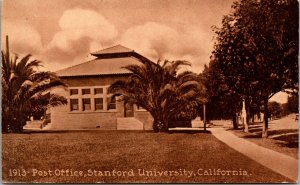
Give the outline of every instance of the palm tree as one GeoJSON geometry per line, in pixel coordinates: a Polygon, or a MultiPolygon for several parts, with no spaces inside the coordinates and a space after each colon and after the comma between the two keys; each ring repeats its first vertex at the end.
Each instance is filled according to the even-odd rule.
{"type": "Polygon", "coordinates": [[[130,65],[123,67],[133,73],[128,79],[116,81],[109,88],[109,93],[122,94],[125,101],[135,104],[147,110],[151,114],[154,119],[153,125],[153,129],[155,132],[162,131],[168,131],[170,120],[185,118],[189,118],[191,119],[196,116],[198,107],[205,100],[204,93],[204,87],[199,82],[198,77],[196,74],[189,71],[178,73],[179,67],[183,65],[190,65],[189,62],[180,60],[171,62],[166,59],[162,65],[160,61],[154,63],[146,59],[141,60],[141,65],[130,65]]]}
{"type": "Polygon", "coordinates": [[[23,132],[23,127],[26,123],[26,120],[36,112],[44,110],[49,106],[56,106],[66,104],[67,100],[63,97],[55,94],[50,94],[50,90],[53,88],[66,85],[52,72],[46,71],[38,71],[37,69],[41,66],[41,62],[37,60],[30,60],[31,54],[19,59],[17,55],[12,59],[10,56],[8,45],[8,38],[7,36],[6,52],[2,51],[2,132],[23,132]]]}

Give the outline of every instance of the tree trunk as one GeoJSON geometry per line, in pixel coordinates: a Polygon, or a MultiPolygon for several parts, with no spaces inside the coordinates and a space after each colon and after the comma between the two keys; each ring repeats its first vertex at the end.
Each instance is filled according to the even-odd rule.
{"type": "Polygon", "coordinates": [[[239,115],[240,114],[236,113],[235,112],[236,120],[237,127],[239,127],[240,122],[239,115]]]}
{"type": "Polygon", "coordinates": [[[168,132],[169,128],[169,126],[168,121],[164,120],[160,120],[156,119],[155,121],[154,119],[153,125],[153,129],[155,133],[160,132],[168,132]]]}
{"type": "Polygon", "coordinates": [[[156,134],[157,133],[159,132],[157,120],[154,119],[153,124],[153,130],[156,134]]]}
{"type": "Polygon", "coordinates": [[[169,130],[169,122],[168,118],[163,117],[161,123],[162,123],[160,131],[163,132],[168,132],[169,130]]]}
{"type": "Polygon", "coordinates": [[[262,134],[262,138],[267,138],[268,136],[268,98],[265,98],[264,101],[264,114],[263,127],[262,134]]]}
{"type": "Polygon", "coordinates": [[[14,133],[22,133],[23,131],[23,126],[26,125],[26,120],[25,120],[21,118],[19,119],[21,120],[16,120],[12,121],[12,124],[10,128],[10,131],[14,133]]]}
{"type": "Polygon", "coordinates": [[[2,119],[2,133],[7,133],[8,131],[8,124],[7,120],[2,119]]]}
{"type": "Polygon", "coordinates": [[[2,124],[1,122],[2,126],[2,133],[6,133],[9,132],[9,123],[11,123],[10,118],[11,118],[7,112],[2,111],[2,124]]]}
{"type": "Polygon", "coordinates": [[[247,108],[246,110],[245,100],[243,100],[242,116],[242,120],[244,127],[244,132],[249,132],[248,126],[247,115],[247,110],[246,112],[247,108]]]}
{"type": "Polygon", "coordinates": [[[260,111],[262,110],[259,110],[258,114],[257,112],[257,117],[260,122],[261,120],[261,112],[260,111]]]}
{"type": "Polygon", "coordinates": [[[244,126],[244,132],[248,133],[249,132],[249,128],[248,123],[246,118],[243,118],[244,126]]]}
{"type": "Polygon", "coordinates": [[[236,130],[238,129],[238,125],[236,113],[234,113],[232,117],[233,129],[236,130]]]}
{"type": "Polygon", "coordinates": [[[4,133],[8,133],[10,130],[11,125],[13,122],[13,117],[10,113],[9,110],[5,109],[7,110],[4,110],[5,108],[2,111],[2,132],[4,133]]]}
{"type": "Polygon", "coordinates": [[[250,124],[251,126],[252,120],[251,117],[252,119],[250,108],[249,107],[251,106],[247,105],[248,109],[247,107],[246,112],[248,127],[250,124]]]}
{"type": "Polygon", "coordinates": [[[169,130],[169,126],[168,122],[164,122],[163,125],[162,133],[163,132],[168,132],[169,130]]]}

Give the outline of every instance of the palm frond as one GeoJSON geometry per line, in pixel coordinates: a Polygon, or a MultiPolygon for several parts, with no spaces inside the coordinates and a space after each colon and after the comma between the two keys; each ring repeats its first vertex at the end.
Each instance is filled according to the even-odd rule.
{"type": "Polygon", "coordinates": [[[38,71],[40,72],[36,72],[32,74],[29,76],[29,80],[36,82],[39,82],[47,80],[54,80],[58,79],[58,77],[54,72],[46,71],[38,71]]]}
{"type": "Polygon", "coordinates": [[[29,53],[28,55],[27,55],[21,59],[18,63],[16,63],[15,69],[13,69],[15,73],[22,74],[22,73],[27,71],[23,70],[29,61],[29,60],[31,56],[29,53]]]}
{"type": "Polygon", "coordinates": [[[65,97],[54,94],[51,94],[50,97],[50,101],[48,105],[52,107],[54,107],[62,105],[66,105],[68,102],[66,98],[65,97]]]}
{"type": "Polygon", "coordinates": [[[191,63],[187,61],[183,60],[175,60],[177,61],[172,61],[169,65],[165,66],[165,68],[170,75],[175,75],[178,70],[180,66],[191,66],[191,63]]]}
{"type": "Polygon", "coordinates": [[[63,81],[58,80],[54,80],[47,83],[37,84],[32,86],[28,93],[24,94],[26,95],[24,96],[28,98],[33,96],[37,93],[41,93],[46,91],[50,91],[51,89],[56,88],[61,86],[65,86],[65,83],[61,82],[63,81]]]}
{"type": "Polygon", "coordinates": [[[25,71],[27,71],[31,69],[41,67],[41,61],[35,60],[28,62],[24,68],[25,71]]]}
{"type": "Polygon", "coordinates": [[[179,85],[178,90],[177,88],[177,92],[184,92],[192,90],[198,90],[199,88],[199,82],[195,81],[187,81],[179,85]]]}

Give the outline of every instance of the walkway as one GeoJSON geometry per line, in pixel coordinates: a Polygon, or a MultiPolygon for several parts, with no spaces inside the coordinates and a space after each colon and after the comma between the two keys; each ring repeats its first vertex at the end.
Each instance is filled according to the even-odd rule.
{"type": "Polygon", "coordinates": [[[257,145],[251,142],[236,136],[223,128],[209,128],[212,134],[221,141],[237,151],[245,155],[264,166],[276,172],[293,180],[294,181],[298,181],[298,160],[294,158],[288,156],[266,148],[257,145]]]}

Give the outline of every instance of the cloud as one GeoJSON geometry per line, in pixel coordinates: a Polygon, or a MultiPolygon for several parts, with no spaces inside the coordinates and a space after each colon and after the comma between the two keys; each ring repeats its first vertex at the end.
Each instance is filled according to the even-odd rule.
{"type": "Polygon", "coordinates": [[[63,14],[59,21],[59,25],[61,29],[61,31],[55,34],[53,39],[50,44],[50,48],[55,46],[62,50],[67,51],[70,49],[72,41],[76,41],[84,37],[86,37],[94,41],[100,42],[106,42],[110,41],[116,37],[118,33],[114,25],[110,23],[107,19],[100,14],[92,10],[83,9],[79,8],[74,9],[66,10],[63,14]]]}
{"type": "Polygon", "coordinates": [[[200,30],[202,29],[197,28],[185,29],[189,32],[180,32],[166,25],[161,24],[156,22],[147,22],[146,24],[134,26],[125,31],[125,32],[121,37],[120,41],[122,44],[135,50],[141,54],[155,61],[160,58],[160,59],[179,60],[187,60],[191,62],[193,66],[193,71],[199,72],[205,63],[208,63],[211,48],[212,48],[210,37],[207,32],[200,30]]]}
{"type": "Polygon", "coordinates": [[[3,20],[2,23],[2,31],[1,35],[2,39],[2,48],[5,48],[5,38],[7,34],[9,37],[9,44],[11,52],[23,55],[27,54],[31,54],[35,55],[39,54],[42,49],[43,48],[40,34],[36,31],[36,29],[29,25],[25,22],[21,21],[9,21],[3,20]]]}
{"type": "Polygon", "coordinates": [[[117,36],[118,32],[114,25],[107,19],[99,13],[95,11],[87,9],[77,8],[69,9],[64,11],[58,22],[59,26],[61,30],[54,35],[52,40],[48,45],[44,54],[45,56],[49,56],[49,60],[56,62],[63,61],[69,65],[74,64],[74,60],[77,60],[78,57],[83,59],[81,62],[85,61],[84,57],[93,51],[99,50],[103,44],[111,44],[117,36]]]}

